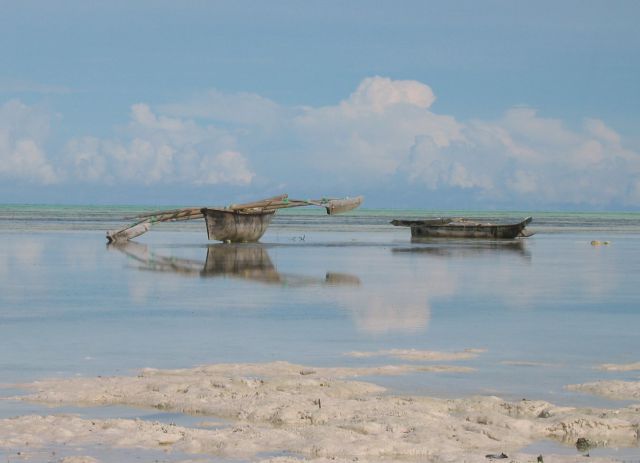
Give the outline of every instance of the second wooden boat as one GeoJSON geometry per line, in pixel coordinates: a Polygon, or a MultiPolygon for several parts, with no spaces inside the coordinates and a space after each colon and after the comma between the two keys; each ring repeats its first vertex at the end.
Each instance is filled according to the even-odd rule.
{"type": "Polygon", "coordinates": [[[525,230],[526,226],[532,221],[532,217],[528,217],[518,223],[506,224],[502,224],[484,223],[462,218],[460,219],[444,218],[421,220],[394,220],[390,223],[394,225],[410,227],[412,239],[449,238],[473,238],[496,239],[513,239],[521,237],[527,237],[533,234],[525,230]]]}

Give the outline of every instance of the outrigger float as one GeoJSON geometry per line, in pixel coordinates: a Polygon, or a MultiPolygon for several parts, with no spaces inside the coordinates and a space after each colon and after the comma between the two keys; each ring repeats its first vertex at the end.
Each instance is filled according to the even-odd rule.
{"type": "Polygon", "coordinates": [[[256,242],[263,236],[277,210],[286,208],[308,206],[315,206],[324,207],[329,215],[346,212],[359,207],[363,200],[362,196],[351,198],[338,199],[300,200],[290,199],[286,193],[278,196],[244,204],[233,204],[227,207],[202,207],[167,210],[148,213],[134,217],[135,222],[116,230],[107,231],[106,235],[108,243],[121,243],[126,242],[149,231],[152,225],[161,222],[168,222],[205,219],[209,240],[216,240],[226,242],[256,242]]]}

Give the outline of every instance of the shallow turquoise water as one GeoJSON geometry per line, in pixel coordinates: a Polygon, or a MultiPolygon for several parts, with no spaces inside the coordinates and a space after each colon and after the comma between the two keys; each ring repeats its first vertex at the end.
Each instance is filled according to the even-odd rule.
{"type": "MultiPolygon", "coordinates": [[[[423,362],[473,367],[472,373],[424,373],[373,379],[394,391],[445,396],[492,394],[511,399],[544,399],[558,404],[620,406],[626,404],[566,391],[564,385],[602,379],[638,380],[640,372],[606,372],[595,369],[599,364],[640,362],[640,291],[640,214],[494,213],[460,213],[417,211],[360,211],[354,215],[330,217],[315,213],[279,214],[260,244],[232,246],[208,243],[203,223],[197,222],[160,227],[123,248],[106,247],[104,233],[141,209],[134,207],[102,207],[0,206],[0,383],[8,384],[54,376],[129,374],[142,367],[181,368],[210,363],[284,360],[310,365],[359,365],[399,364],[408,362],[384,356],[353,358],[347,352],[398,349],[457,351],[468,348],[486,349],[477,358],[458,362],[423,362]],[[411,244],[408,230],[388,225],[390,217],[468,215],[509,220],[533,214],[535,236],[517,243],[461,240],[411,244]],[[593,239],[611,241],[610,246],[590,246],[593,239]]],[[[39,410],[38,406],[0,401],[0,416],[10,416],[39,410]]]]}

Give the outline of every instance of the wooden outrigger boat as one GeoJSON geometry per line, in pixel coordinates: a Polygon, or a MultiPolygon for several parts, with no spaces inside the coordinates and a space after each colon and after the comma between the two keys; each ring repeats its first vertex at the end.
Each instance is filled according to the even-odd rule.
{"type": "Polygon", "coordinates": [[[227,207],[211,207],[189,208],[154,212],[135,216],[136,222],[116,230],[107,231],[106,237],[109,243],[126,242],[149,231],[152,225],[159,222],[168,222],[200,219],[204,218],[206,223],[208,239],[226,242],[254,242],[259,240],[266,231],[276,211],[285,208],[308,206],[317,206],[324,207],[329,215],[346,212],[356,208],[362,203],[364,197],[338,199],[300,200],[289,199],[287,194],[246,204],[233,204],[227,207]]]}
{"type": "Polygon", "coordinates": [[[525,227],[532,221],[532,217],[528,217],[520,222],[512,224],[497,224],[476,222],[468,219],[460,218],[444,218],[421,220],[395,220],[391,221],[392,225],[411,227],[411,239],[450,238],[473,238],[496,239],[512,239],[530,236],[534,234],[525,230],[525,227]]]}

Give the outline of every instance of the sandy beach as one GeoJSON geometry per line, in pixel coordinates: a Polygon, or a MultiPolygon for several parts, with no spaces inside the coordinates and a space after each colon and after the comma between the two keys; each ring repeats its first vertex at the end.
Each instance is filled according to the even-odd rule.
{"type": "MultiPolygon", "coordinates": [[[[395,461],[482,462],[498,459],[521,462],[537,461],[538,455],[524,453],[520,450],[540,440],[550,439],[582,450],[574,455],[543,455],[545,461],[583,461],[590,448],[637,446],[640,423],[640,405],[611,409],[560,407],[546,401],[530,400],[511,402],[490,395],[451,399],[392,394],[373,382],[358,380],[360,376],[401,375],[411,370],[411,366],[390,366],[378,368],[320,368],[283,362],[253,364],[219,364],[174,370],[143,369],[135,376],[48,379],[17,385],[28,392],[17,399],[55,407],[68,406],[101,407],[115,405],[154,409],[202,417],[202,425],[193,427],[131,419],[88,419],[66,414],[32,415],[0,420],[0,448],[28,461],[42,457],[41,449],[97,446],[161,450],[167,454],[177,453],[200,457],[234,458],[249,461],[294,462],[354,461],[371,462],[395,461]]],[[[617,382],[601,382],[596,389],[593,385],[572,385],[571,389],[636,399],[640,390],[640,382],[627,383],[622,390],[617,382]]],[[[66,461],[101,461],[99,448],[94,454],[68,455],[66,461]]],[[[589,461],[615,461],[592,457],[589,461]]]]}

